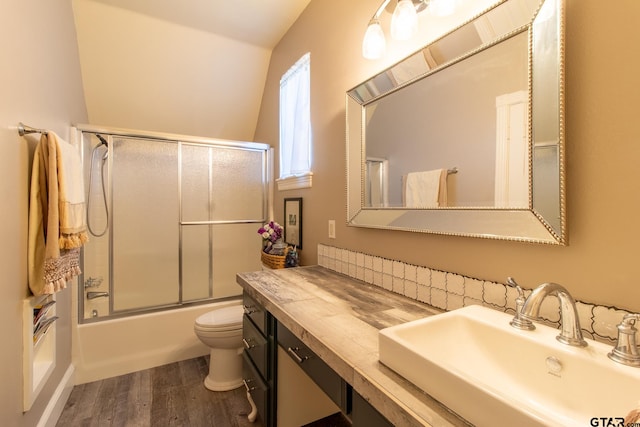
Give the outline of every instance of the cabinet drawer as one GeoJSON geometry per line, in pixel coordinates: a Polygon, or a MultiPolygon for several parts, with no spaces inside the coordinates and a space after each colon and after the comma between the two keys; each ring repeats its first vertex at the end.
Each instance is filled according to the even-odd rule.
{"type": "Polygon", "coordinates": [[[267,412],[268,407],[269,391],[268,385],[263,380],[246,353],[243,353],[243,379],[245,386],[250,394],[262,421],[267,425],[269,425],[268,419],[271,415],[267,412]]]}
{"type": "Polygon", "coordinates": [[[245,352],[252,360],[261,375],[266,379],[268,379],[268,341],[245,314],[243,321],[243,341],[245,352]]]}
{"type": "Polygon", "coordinates": [[[278,343],[287,353],[304,371],[327,395],[330,399],[334,401],[343,412],[347,414],[351,412],[350,386],[334,371],[300,340],[284,326],[278,323],[277,328],[277,335],[278,343]]]}
{"type": "Polygon", "coordinates": [[[251,297],[245,292],[243,295],[243,303],[244,313],[257,327],[261,331],[263,335],[267,336],[268,333],[267,328],[267,311],[251,297]]]}

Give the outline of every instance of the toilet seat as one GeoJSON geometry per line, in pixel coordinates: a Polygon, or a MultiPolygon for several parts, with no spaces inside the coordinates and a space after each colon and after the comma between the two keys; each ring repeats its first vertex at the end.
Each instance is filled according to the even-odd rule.
{"type": "Polygon", "coordinates": [[[216,309],[199,316],[195,321],[195,327],[202,330],[213,331],[225,331],[242,329],[242,323],[243,309],[242,305],[235,305],[216,309]]]}

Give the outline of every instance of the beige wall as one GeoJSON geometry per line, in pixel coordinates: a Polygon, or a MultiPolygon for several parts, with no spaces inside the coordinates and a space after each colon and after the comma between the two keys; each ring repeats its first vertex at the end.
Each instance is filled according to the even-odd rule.
{"type": "Polygon", "coordinates": [[[26,262],[29,156],[38,137],[20,138],[16,130],[17,122],[22,121],[29,125],[51,129],[64,138],[69,138],[69,124],[87,119],[82,90],[75,32],[70,1],[56,1],[46,2],[28,0],[24,1],[4,1],[0,7],[0,50],[3,56],[3,65],[0,69],[0,159],[0,234],[2,241],[0,248],[0,335],[3,339],[0,354],[0,418],[3,426],[35,426],[54,391],[71,362],[71,289],[58,293],[57,313],[61,317],[57,322],[57,366],[51,378],[29,412],[22,414],[22,301],[28,294],[26,262]]]}
{"type": "Polygon", "coordinates": [[[311,189],[277,192],[275,201],[276,219],[282,219],[283,197],[304,197],[304,247],[301,260],[306,264],[316,263],[316,243],[324,243],[479,278],[504,282],[508,276],[513,276],[525,287],[532,288],[545,281],[563,283],[579,300],[640,311],[640,289],[637,269],[640,234],[638,222],[640,171],[637,165],[640,155],[639,98],[640,61],[634,47],[639,40],[637,26],[640,21],[640,2],[633,0],[606,2],[591,0],[566,0],[566,76],[567,205],[569,245],[565,247],[527,244],[513,242],[346,227],[344,92],[399,58],[376,61],[363,60],[360,53],[362,35],[373,12],[379,4],[379,0],[314,0],[273,52],[255,139],[277,146],[278,82],[281,75],[306,51],[311,51],[312,111],[314,145],[313,158],[314,181],[311,189]],[[336,240],[327,238],[328,219],[336,219],[336,240]]]}

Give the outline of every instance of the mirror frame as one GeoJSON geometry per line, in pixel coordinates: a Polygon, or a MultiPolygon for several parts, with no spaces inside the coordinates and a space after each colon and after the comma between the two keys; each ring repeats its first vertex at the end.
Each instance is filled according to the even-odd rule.
{"type": "Polygon", "coordinates": [[[346,92],[346,138],[347,226],[439,234],[443,235],[473,237],[558,245],[567,245],[565,178],[565,138],[564,115],[565,95],[564,89],[565,0],[536,0],[538,4],[529,22],[451,60],[420,74],[412,76],[395,87],[377,92],[370,96],[362,96],[364,88],[370,87],[378,77],[390,71],[424,49],[428,49],[440,40],[481,18],[494,9],[508,2],[529,1],[534,0],[503,0],[401,61],[346,92]],[[528,33],[529,80],[528,85],[529,98],[528,102],[529,116],[528,138],[530,175],[529,180],[529,208],[467,208],[445,207],[429,209],[365,207],[365,175],[366,149],[365,142],[366,106],[388,94],[407,87],[411,84],[523,31],[528,33]],[[533,83],[535,79],[547,81],[552,89],[557,88],[557,93],[553,93],[553,102],[557,101],[557,123],[551,123],[557,130],[557,169],[558,190],[550,197],[558,197],[558,211],[553,222],[548,221],[536,206],[535,200],[543,195],[534,189],[535,173],[534,150],[536,129],[540,130],[546,125],[534,117],[536,97],[542,96],[533,83]],[[544,5],[554,8],[554,20],[548,26],[558,31],[552,39],[556,62],[552,72],[546,71],[543,78],[533,72],[542,68],[536,65],[534,25],[544,5]]]}

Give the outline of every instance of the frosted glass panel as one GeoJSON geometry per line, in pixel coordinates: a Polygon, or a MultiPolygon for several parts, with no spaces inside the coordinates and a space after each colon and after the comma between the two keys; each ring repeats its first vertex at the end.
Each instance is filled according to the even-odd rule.
{"type": "Polygon", "coordinates": [[[213,148],[204,146],[183,144],[181,148],[181,162],[182,168],[181,173],[182,177],[181,181],[182,201],[182,221],[192,222],[193,221],[206,221],[210,220],[209,213],[209,206],[211,193],[210,188],[211,155],[213,148]]]}
{"type": "Polygon", "coordinates": [[[114,142],[112,164],[113,276],[113,287],[112,302],[114,311],[179,303],[178,250],[179,232],[178,195],[177,144],[151,140],[140,140],[116,138],[114,142]]]}
{"type": "Polygon", "coordinates": [[[264,203],[263,180],[263,151],[254,151],[229,148],[215,148],[212,153],[213,160],[212,179],[212,193],[214,197],[212,207],[212,220],[260,220],[264,217],[263,210],[264,203]]]}
{"type": "Polygon", "coordinates": [[[211,260],[210,245],[210,225],[190,225],[182,227],[182,267],[183,301],[188,302],[212,297],[210,277],[211,260]]]}
{"type": "Polygon", "coordinates": [[[241,294],[242,289],[236,282],[236,273],[242,272],[261,270],[260,252],[261,248],[261,239],[257,232],[260,224],[225,224],[213,226],[213,268],[214,298],[221,298],[241,294]]]}

